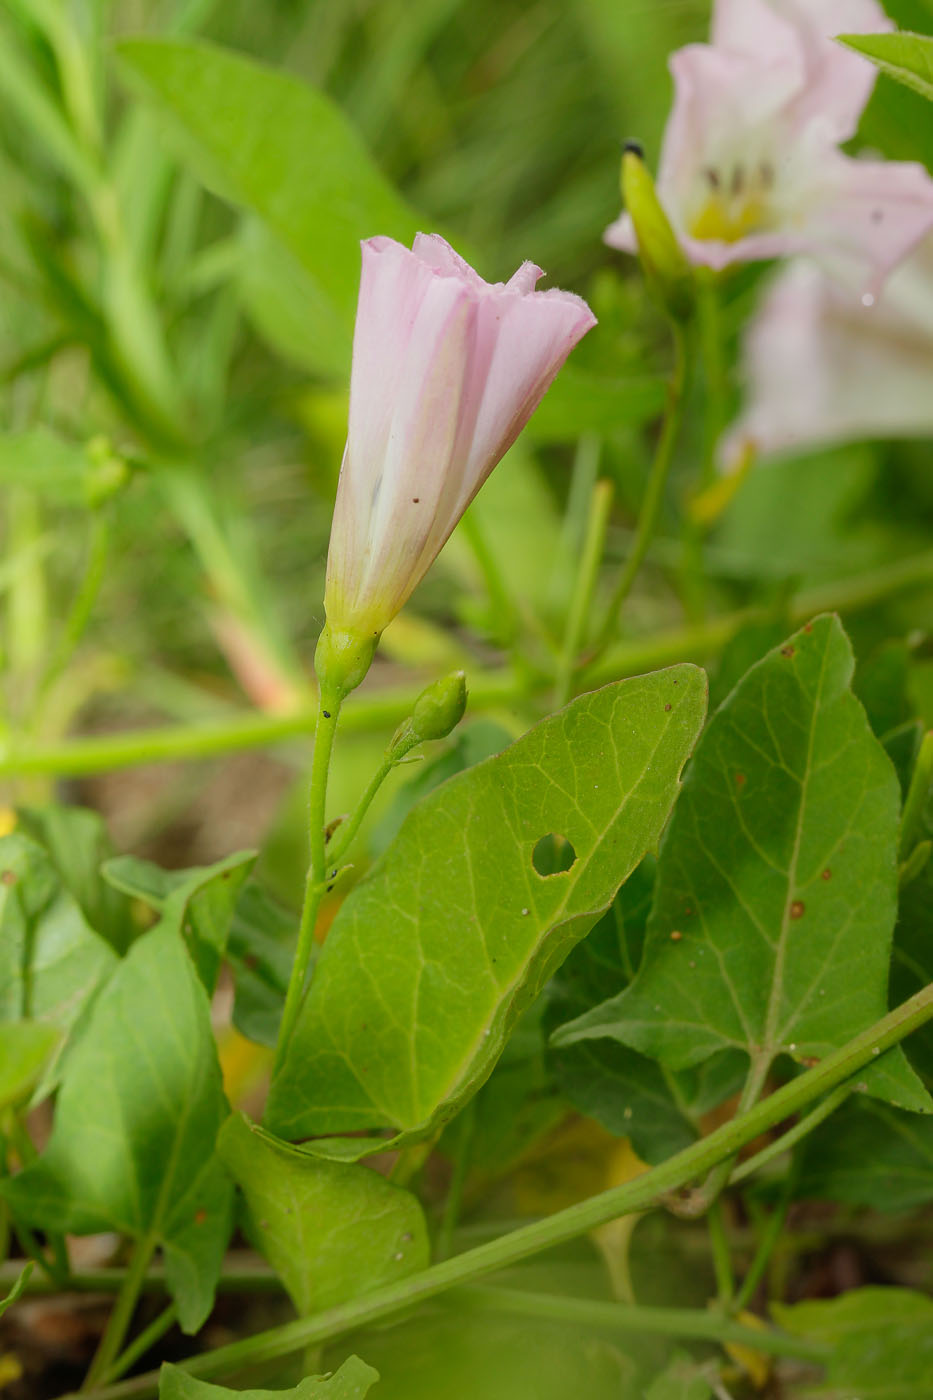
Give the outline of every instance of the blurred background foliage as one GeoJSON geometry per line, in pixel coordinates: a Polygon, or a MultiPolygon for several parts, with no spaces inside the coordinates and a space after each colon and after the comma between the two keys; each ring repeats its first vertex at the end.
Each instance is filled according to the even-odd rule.
{"type": "MultiPolygon", "coordinates": [[[[154,723],[192,723],[303,702],[317,630],[330,514],[342,447],[357,252],[313,192],[318,131],[341,112],[373,158],[369,207],[385,210],[385,223],[365,233],[440,229],[491,279],[506,278],[524,257],[547,268],[548,281],[588,296],[600,320],[402,619],[389,633],[373,687],[398,674],[425,681],[453,663],[478,671],[512,652],[516,697],[490,707],[504,734],[522,729],[548,698],[529,698],[559,649],[590,485],[599,471],[616,486],[608,560],[621,561],[633,535],[671,359],[666,327],[646,302],[635,262],[605,248],[600,235],[617,212],[619,140],[637,136],[655,163],[670,99],[667,54],[708,31],[709,5],[698,0],[23,0],[0,2],[0,390],[2,430],[5,723],[12,742],[154,723]],[[282,109],[266,107],[265,89],[180,67],[161,78],[119,41],[131,36],[199,38],[297,79],[333,101],[315,112],[296,88],[282,109]],[[277,184],[279,159],[306,168],[308,196],[277,184]],[[37,424],[55,435],[30,464],[37,424]],[[502,633],[501,589],[509,595],[513,636],[502,633]]],[[[795,591],[882,566],[929,547],[933,480],[927,443],[860,444],[755,470],[715,525],[707,543],[708,596],[686,613],[679,594],[683,505],[695,485],[704,432],[699,377],[661,528],[625,616],[629,638],[752,604],[780,612],[795,591]]],[[[303,797],[293,781],[307,754],[304,741],[291,750],[83,781],[72,793],[105,809],[120,843],[187,865],[273,833],[265,864],[280,891],[294,891],[301,866],[303,797]]],[[[892,636],[910,639],[912,705],[933,721],[933,662],[925,648],[931,589],[898,594],[848,619],[863,658],[892,636]]],[[[858,144],[933,164],[933,134],[922,99],[882,79],[864,119],[858,144]]],[[[370,772],[385,736],[361,734],[343,745],[333,789],[338,811],[370,772]]],[[[722,322],[732,366],[763,273],[748,269],[727,282],[722,322]]],[[[706,651],[719,690],[773,640],[768,628],[740,639],[725,657],[706,651]]],[[[930,30],[930,0],[889,0],[888,13],[905,27],[930,30]]],[[[12,796],[42,794],[38,780],[20,780],[12,796]]]]}

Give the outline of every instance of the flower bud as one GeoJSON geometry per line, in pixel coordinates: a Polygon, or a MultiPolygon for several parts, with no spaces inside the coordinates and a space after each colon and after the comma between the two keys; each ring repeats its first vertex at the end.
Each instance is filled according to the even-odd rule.
{"type": "Polygon", "coordinates": [[[675,321],[684,322],[692,316],[695,300],[695,280],[693,271],[677,239],[666,213],[657,196],[653,179],[645,164],[641,148],[634,143],[629,143],[624,150],[621,171],[622,196],[635,231],[639,257],[649,291],[653,297],[675,321]]]}
{"type": "Polygon", "coordinates": [[[88,464],[83,483],[83,491],[86,504],[92,509],[99,508],[120,491],[129,480],[130,472],[124,459],[115,452],[105,436],[96,436],[86,444],[85,453],[88,464]]]}
{"type": "Polygon", "coordinates": [[[464,716],[467,699],[467,690],[464,671],[456,671],[436,681],[427,687],[416,700],[412,713],[398,728],[389,746],[389,753],[401,757],[417,744],[431,740],[439,740],[450,734],[464,716]]]}
{"type": "Polygon", "coordinates": [[[542,269],[525,262],[506,284],[488,284],[438,235],[418,235],[411,250],[384,236],[367,239],[362,246],[362,271],[352,359],[347,443],[341,468],[327,562],[324,608],[331,627],[360,636],[378,635],[396,616],[435,559],[474,496],[520,432],[575,344],[596,322],[591,310],[578,296],[555,289],[535,291],[542,269]]]}
{"type": "Polygon", "coordinates": [[[439,740],[450,734],[464,716],[467,700],[467,689],[464,671],[458,670],[438,680],[424,690],[415,703],[411,718],[412,731],[417,735],[418,742],[429,740],[439,740]]]}

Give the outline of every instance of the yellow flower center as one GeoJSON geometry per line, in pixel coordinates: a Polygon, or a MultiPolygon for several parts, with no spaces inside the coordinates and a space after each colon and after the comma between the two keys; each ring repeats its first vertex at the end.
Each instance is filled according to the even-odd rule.
{"type": "Polygon", "coordinates": [[[737,164],[726,178],[715,167],[706,167],[703,172],[705,196],[689,224],[689,233],[698,240],[717,240],[731,243],[774,226],[774,212],[770,196],[774,181],[773,167],[766,161],[751,170],[737,164]]]}

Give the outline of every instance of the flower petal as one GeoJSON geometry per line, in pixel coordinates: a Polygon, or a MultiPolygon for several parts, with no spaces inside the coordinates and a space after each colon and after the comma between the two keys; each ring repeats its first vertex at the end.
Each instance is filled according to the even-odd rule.
{"type": "Polygon", "coordinates": [[[884,278],[933,228],[933,181],[924,167],[917,163],[854,159],[833,151],[825,160],[821,185],[822,199],[814,204],[803,233],[807,246],[821,251],[825,259],[838,263],[838,273],[860,279],[860,289],[876,297],[884,278]]]}
{"type": "Polygon", "coordinates": [[[797,260],[783,269],[772,284],[746,336],[744,356],[747,385],[745,410],[723,441],[720,457],[727,469],[747,443],[752,440],[761,456],[870,437],[933,436],[933,244],[929,239],[891,277],[878,301],[869,308],[812,262],[797,260]]]}
{"type": "Polygon", "coordinates": [[[487,284],[440,236],[419,234],[411,251],[389,239],[375,238],[363,243],[363,267],[353,355],[348,439],[340,476],[328,561],[325,604],[330,627],[354,634],[379,634],[403,605],[443,545],[476,491],[521,429],[574,344],[596,321],[585,302],[569,293],[533,291],[542,270],[525,262],[507,284],[487,284]]]}

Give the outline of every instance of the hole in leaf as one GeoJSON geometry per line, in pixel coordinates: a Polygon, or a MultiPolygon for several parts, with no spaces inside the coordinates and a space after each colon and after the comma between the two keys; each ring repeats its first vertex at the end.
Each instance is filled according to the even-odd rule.
{"type": "Polygon", "coordinates": [[[570,841],[561,835],[551,832],[538,840],[532,854],[532,864],[537,874],[542,877],[548,877],[569,871],[576,861],[576,853],[570,841]]]}

